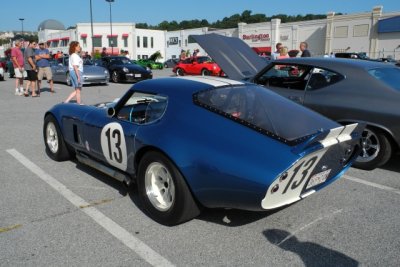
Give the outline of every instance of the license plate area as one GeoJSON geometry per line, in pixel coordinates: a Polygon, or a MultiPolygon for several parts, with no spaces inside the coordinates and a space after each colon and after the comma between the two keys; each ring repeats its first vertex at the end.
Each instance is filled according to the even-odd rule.
{"type": "Polygon", "coordinates": [[[321,184],[325,182],[329,176],[331,169],[329,169],[324,171],[323,171],[319,173],[315,174],[310,178],[306,187],[306,191],[307,190],[311,188],[321,184]]]}
{"type": "Polygon", "coordinates": [[[143,75],[140,74],[134,74],[134,77],[139,78],[143,75]]]}

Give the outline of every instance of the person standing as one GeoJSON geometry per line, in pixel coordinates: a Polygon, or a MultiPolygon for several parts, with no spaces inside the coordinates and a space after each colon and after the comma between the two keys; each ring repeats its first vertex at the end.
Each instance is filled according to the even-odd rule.
{"type": "Polygon", "coordinates": [[[36,91],[37,71],[37,69],[35,57],[35,52],[36,42],[30,42],[29,46],[25,49],[24,54],[24,66],[27,73],[28,82],[27,82],[24,94],[25,96],[29,96],[29,87],[31,87],[31,91],[32,97],[36,97],[40,95],[40,91],[37,95],[36,91]]]}
{"type": "Polygon", "coordinates": [[[288,48],[285,46],[281,46],[280,48],[280,52],[279,50],[280,54],[276,57],[276,59],[280,59],[289,58],[288,52],[288,48]]]}
{"type": "Polygon", "coordinates": [[[54,88],[53,83],[52,74],[49,61],[50,57],[50,53],[43,42],[39,43],[39,49],[36,49],[35,54],[36,63],[38,68],[38,90],[40,93],[41,83],[42,81],[44,76],[45,76],[50,85],[50,89],[51,93],[54,93],[54,88]]]}
{"type": "Polygon", "coordinates": [[[21,48],[22,44],[20,40],[16,40],[15,43],[15,47],[12,48],[11,53],[11,58],[14,69],[16,81],[15,79],[15,95],[22,95],[24,90],[23,88],[24,70],[24,57],[22,53],[21,48]]]}
{"type": "Polygon", "coordinates": [[[276,60],[277,58],[280,54],[280,50],[282,46],[282,43],[277,43],[276,46],[276,51],[271,54],[271,58],[272,60],[276,60]]]}
{"type": "Polygon", "coordinates": [[[308,51],[308,46],[307,42],[301,42],[300,45],[300,51],[302,52],[301,57],[311,57],[311,54],[309,50],[308,51]]]}
{"type": "Polygon", "coordinates": [[[74,92],[72,92],[64,102],[64,103],[68,103],[69,101],[75,97],[78,104],[81,104],[81,95],[82,81],[83,65],[83,61],[79,54],[81,50],[80,44],[76,41],[72,41],[69,46],[69,71],[72,85],[74,88],[74,92]]]}

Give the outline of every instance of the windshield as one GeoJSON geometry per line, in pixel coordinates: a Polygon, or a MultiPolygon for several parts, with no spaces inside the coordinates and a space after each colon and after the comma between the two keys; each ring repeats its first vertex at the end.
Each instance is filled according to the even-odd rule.
{"type": "Polygon", "coordinates": [[[337,127],[336,123],[302,106],[298,105],[287,99],[269,90],[259,86],[244,86],[219,88],[200,92],[194,95],[194,102],[202,107],[233,120],[255,130],[284,142],[291,142],[296,143],[299,138],[313,134],[322,129],[328,129],[337,127]]]}
{"type": "Polygon", "coordinates": [[[396,90],[400,91],[400,68],[396,67],[392,67],[394,68],[382,68],[372,69],[367,72],[375,78],[381,81],[392,88],[396,90]]]}

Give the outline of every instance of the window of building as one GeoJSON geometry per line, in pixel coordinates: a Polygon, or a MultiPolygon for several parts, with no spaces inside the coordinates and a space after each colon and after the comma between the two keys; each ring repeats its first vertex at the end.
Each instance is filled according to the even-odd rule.
{"type": "Polygon", "coordinates": [[[369,29],[369,25],[367,24],[363,24],[361,25],[355,25],[353,28],[353,37],[363,37],[368,36],[369,29]]]}
{"type": "Polygon", "coordinates": [[[137,55],[137,59],[140,60],[141,59],[141,55],[137,55]]]}
{"type": "Polygon", "coordinates": [[[86,38],[82,38],[82,47],[86,48],[87,46],[87,38],[85,37],[86,38]]]}
{"type": "Polygon", "coordinates": [[[137,46],[139,49],[140,45],[140,36],[137,36],[137,46]]]}
{"type": "Polygon", "coordinates": [[[179,40],[179,47],[181,47],[181,40],[179,40]]]}
{"type": "Polygon", "coordinates": [[[154,46],[154,39],[152,36],[150,40],[151,42],[151,48],[155,47],[154,46]]]}
{"type": "Polygon", "coordinates": [[[142,59],[148,59],[148,55],[142,55],[142,59]]]}
{"type": "Polygon", "coordinates": [[[143,47],[146,48],[148,47],[148,37],[143,37],[143,47]]]}
{"type": "Polygon", "coordinates": [[[102,38],[100,37],[93,37],[93,47],[102,47],[102,38]]]}
{"type": "Polygon", "coordinates": [[[128,38],[123,38],[123,43],[124,47],[128,47],[128,38]]]}
{"type": "Polygon", "coordinates": [[[185,39],[185,46],[188,46],[188,41],[189,40],[185,39]]]}
{"type": "Polygon", "coordinates": [[[348,26],[337,26],[336,28],[335,26],[334,37],[337,38],[347,38],[348,36],[348,26]]]}
{"type": "Polygon", "coordinates": [[[111,47],[118,47],[117,37],[108,37],[108,46],[111,47]]]}

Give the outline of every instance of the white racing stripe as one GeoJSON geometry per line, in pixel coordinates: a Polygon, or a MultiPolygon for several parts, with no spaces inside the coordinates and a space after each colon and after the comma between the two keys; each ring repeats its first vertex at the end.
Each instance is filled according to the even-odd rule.
{"type": "Polygon", "coordinates": [[[15,149],[9,149],[6,151],[27,168],[59,193],[76,207],[81,210],[92,219],[134,252],[151,265],[156,266],[175,266],[144,243],[135,237],[129,232],[116,223],[94,207],[90,207],[90,204],[67,188],[67,187],[45,172],[39,167],[15,149]],[[88,207],[86,208],[79,208],[81,207],[88,207]]]}
{"type": "Polygon", "coordinates": [[[399,190],[395,188],[390,187],[375,183],[367,181],[354,177],[347,175],[343,175],[343,178],[348,180],[366,185],[377,188],[383,190],[395,193],[400,195],[400,190],[399,190]]]}

